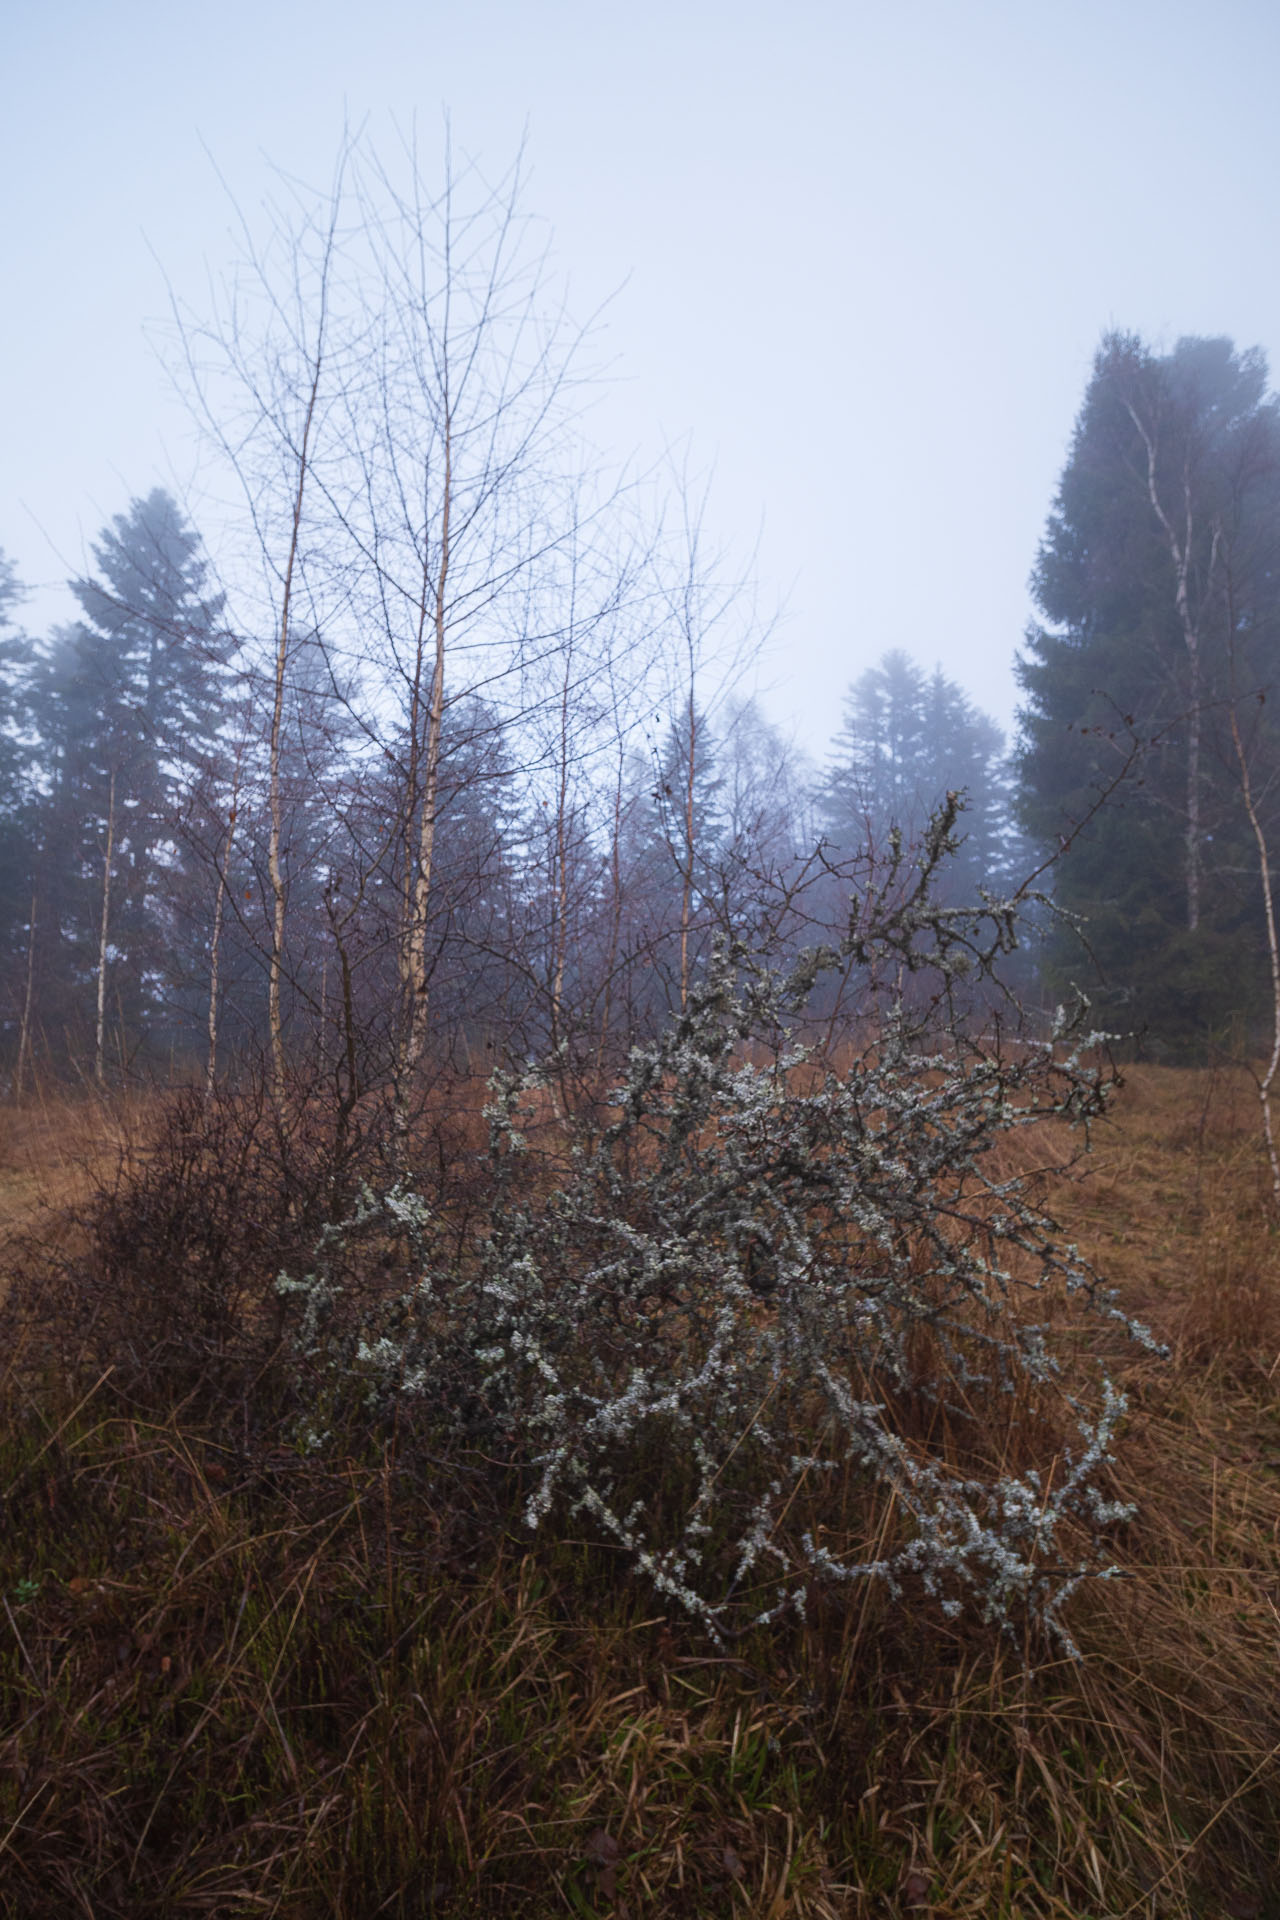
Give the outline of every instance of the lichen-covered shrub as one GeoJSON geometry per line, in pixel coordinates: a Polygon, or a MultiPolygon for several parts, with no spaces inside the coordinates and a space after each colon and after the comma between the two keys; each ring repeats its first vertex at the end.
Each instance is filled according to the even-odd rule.
{"type": "Polygon", "coordinates": [[[1071,1651],[1059,1609],[1081,1579],[1101,1573],[1103,1533],[1127,1512],[1108,1502],[1100,1484],[1123,1401],[1099,1370],[1088,1398],[1058,1364],[1051,1322],[1090,1311],[1143,1340],[1035,1202],[1028,1157],[992,1149],[1049,1118],[1089,1125],[1110,1085],[1082,1006],[1034,1040],[999,993],[996,971],[1017,937],[1016,910],[989,900],[965,913],[933,903],[932,880],[951,843],[951,814],[936,823],[915,869],[858,900],[843,938],[780,970],[742,946],[725,946],[658,1043],[634,1053],[602,1121],[547,1123],[546,1071],[495,1081],[490,1116],[495,1205],[463,1257],[436,1258],[430,1211],[404,1186],[365,1196],[352,1219],[325,1229],[310,1273],[278,1283],[296,1303],[296,1346],[328,1388],[357,1381],[370,1400],[449,1425],[524,1476],[524,1520],[535,1529],[557,1510],[585,1516],[655,1588],[721,1634],[803,1604],[813,1580],[916,1582],[953,1614],[969,1603],[1006,1626],[1034,1614],[1071,1651]],[[801,1491],[849,1470],[894,1496],[899,1521],[892,1548],[850,1559],[794,1524],[801,1491]],[[933,1440],[919,1406],[936,1409],[935,1431],[953,1431],[1004,1396],[1029,1423],[1048,1398],[1067,1411],[1068,1446],[1020,1472],[933,1440]],[[402,1240],[412,1280],[356,1325],[344,1308],[344,1278],[362,1243],[385,1245],[402,1240]],[[825,978],[853,970],[860,992],[859,1038],[834,1055],[806,1042],[806,1014],[825,978]],[[530,1145],[537,1115],[560,1148],[530,1145]]]}

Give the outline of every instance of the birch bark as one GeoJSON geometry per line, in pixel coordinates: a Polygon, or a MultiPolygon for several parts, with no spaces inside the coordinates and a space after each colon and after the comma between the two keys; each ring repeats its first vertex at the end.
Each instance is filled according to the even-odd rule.
{"type": "Polygon", "coordinates": [[[107,961],[110,925],[111,890],[111,872],[114,853],[115,822],[116,772],[113,766],[110,776],[108,808],[103,870],[98,957],[95,1036],[95,1078],[100,1086],[105,1083],[105,1018],[107,961]]]}

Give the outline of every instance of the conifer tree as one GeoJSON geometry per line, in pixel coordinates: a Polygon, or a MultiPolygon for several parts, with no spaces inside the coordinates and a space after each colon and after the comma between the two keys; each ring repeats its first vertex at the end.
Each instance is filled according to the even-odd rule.
{"type": "Polygon", "coordinates": [[[219,753],[233,643],[222,625],[222,597],[207,590],[208,569],[197,536],[169,495],[157,489],[114,518],[93,549],[97,572],[70,583],[83,618],[55,633],[31,672],[31,715],[42,746],[44,775],[35,828],[44,849],[41,867],[47,899],[42,940],[49,943],[44,992],[63,994],[54,1022],[86,1032],[90,984],[97,1004],[95,1052],[101,1067],[103,1022],[109,1005],[126,1047],[136,1046],[166,993],[168,882],[180,868],[179,825],[188,784],[219,753]]]}
{"type": "MultiPolygon", "coordinates": [[[[1162,357],[1133,335],[1111,334],[1099,349],[1032,582],[1043,622],[1029,630],[1022,664],[1021,808],[1025,826],[1051,850],[1131,762],[1133,772],[1073,842],[1056,875],[1058,902],[1081,918],[1092,958],[1065,934],[1057,942],[1054,964],[1059,982],[1099,970],[1116,1020],[1160,1047],[1187,1050],[1257,1010],[1265,993],[1265,958],[1258,933],[1256,875],[1229,730],[1236,700],[1268,693],[1280,623],[1280,421],[1263,356],[1221,339],[1184,339],[1162,357]]],[[[1251,730],[1263,795],[1280,761],[1264,720],[1251,730]]]]}
{"type": "Polygon", "coordinates": [[[0,551],[0,968],[4,969],[0,989],[0,1022],[13,1043],[10,1051],[24,1050],[22,1013],[28,999],[28,981],[31,971],[31,868],[26,776],[31,751],[24,741],[26,718],[26,675],[30,648],[14,617],[23,596],[14,565],[0,551]]]}
{"type": "Polygon", "coordinates": [[[844,722],[833,743],[832,759],[818,796],[827,835],[836,856],[847,858],[868,849],[882,854],[894,829],[907,844],[917,840],[949,791],[962,795],[961,846],[946,875],[947,894],[973,898],[981,886],[997,888],[1010,869],[1015,849],[1003,734],[939,668],[930,677],[902,650],[892,650],[849,687],[844,722]]]}
{"type": "Polygon", "coordinates": [[[629,812],[624,851],[625,891],[628,898],[628,945],[651,982],[652,990],[641,995],[650,1019],[684,1003],[695,971],[708,953],[721,902],[724,829],[713,732],[706,714],[691,697],[676,709],[645,757],[634,764],[635,801],[629,812]]]}

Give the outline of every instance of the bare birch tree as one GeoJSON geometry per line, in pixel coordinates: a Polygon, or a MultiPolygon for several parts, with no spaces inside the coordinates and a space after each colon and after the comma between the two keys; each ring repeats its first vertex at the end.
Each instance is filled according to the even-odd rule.
{"type": "MultiPolygon", "coordinates": [[[[552,280],[546,246],[521,210],[521,161],[494,182],[446,148],[441,186],[431,189],[412,141],[389,162],[358,139],[344,144],[329,193],[293,192],[259,246],[245,230],[245,264],[212,323],[197,325],[182,314],[183,370],[220,454],[236,471],[264,591],[237,627],[258,634],[267,785],[268,1024],[273,1091],[283,1102],[287,1072],[283,988],[290,973],[282,752],[291,677],[303,646],[324,661],[326,692],[349,735],[349,785],[377,785],[387,804],[381,827],[333,802],[369,914],[395,900],[395,924],[386,928],[397,1002],[389,1076],[396,1130],[403,1141],[432,1043],[433,931],[458,915],[456,870],[447,909],[439,888],[450,807],[446,757],[462,752],[472,780],[501,780],[516,765],[529,789],[545,797],[553,834],[543,997],[555,1043],[563,1035],[575,899],[597,849],[594,810],[614,719],[635,726],[636,687],[653,682],[654,648],[681,655],[686,692],[718,650],[729,597],[699,577],[701,535],[685,501],[679,558],[655,528],[655,487],[604,467],[586,445],[581,416],[593,385],[592,332],[571,320],[552,280]]],[[[681,992],[689,991],[694,880],[684,859],[681,992]]],[[[326,924],[356,932],[345,901],[326,924]]],[[[692,832],[686,803],[679,838],[688,855],[692,832]]]]}
{"type": "Polygon", "coordinates": [[[350,376],[353,349],[350,308],[335,311],[350,142],[344,137],[328,194],[312,195],[290,186],[286,200],[272,208],[266,240],[259,242],[239,207],[235,207],[242,257],[216,293],[212,313],[205,319],[173,301],[182,385],[203,429],[235,478],[246,510],[252,552],[261,581],[256,613],[269,615],[274,635],[270,655],[263,662],[267,717],[268,854],[271,906],[268,962],[268,1030],[273,1094],[279,1107],[285,1099],[286,1067],[281,988],[284,975],[288,889],[282,858],[282,750],[289,677],[300,630],[312,631],[316,582],[308,579],[308,562],[322,550],[324,522],[312,505],[325,484],[318,470],[333,457],[328,430],[333,400],[350,376]]]}
{"type": "Polygon", "coordinates": [[[505,728],[523,729],[570,684],[555,666],[563,651],[567,617],[554,596],[564,552],[584,539],[584,516],[573,470],[576,453],[570,429],[585,335],[569,322],[548,284],[546,259],[520,212],[521,164],[494,185],[446,152],[443,186],[432,194],[411,146],[398,178],[370,152],[358,168],[358,199],[381,323],[375,370],[367,391],[349,393],[348,426],[359,483],[342,502],[340,519],[354,549],[367,602],[365,630],[377,643],[364,657],[383,689],[400,763],[400,920],[397,955],[402,1011],[397,1080],[400,1123],[429,1044],[431,979],[427,953],[441,831],[442,757],[450,713],[483,709],[505,728]]]}

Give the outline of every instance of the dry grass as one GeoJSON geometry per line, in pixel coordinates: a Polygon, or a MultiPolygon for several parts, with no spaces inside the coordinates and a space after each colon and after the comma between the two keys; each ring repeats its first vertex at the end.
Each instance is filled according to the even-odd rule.
{"type": "Polygon", "coordinates": [[[0,1239],[29,1229],[37,1223],[55,1225],[69,1208],[84,1199],[95,1180],[110,1176],[120,1164],[132,1165],[157,1115],[163,1097],[151,1091],[95,1095],[41,1085],[26,1097],[21,1107],[7,1106],[0,1115],[0,1239]]]}
{"type": "MultiPolygon", "coordinates": [[[[474,1459],[446,1480],[412,1435],[359,1436],[325,1463],[299,1457],[264,1412],[256,1428],[192,1396],[148,1410],[136,1389],[9,1357],[0,1438],[6,1525],[0,1570],[0,1910],[18,1916],[373,1915],[688,1915],[790,1920],[913,1914],[944,1920],[1102,1920],[1119,1915],[1255,1920],[1280,1914],[1280,1242],[1268,1216],[1252,1089],[1245,1077],[1137,1069],[1096,1141],[1087,1176],[1046,1182],[1070,1232],[1174,1350],[1169,1365],[1112,1350],[1132,1407],[1115,1481],[1142,1509],[1115,1548],[1131,1577],[1083,1590],[1070,1617],[1086,1661],[1026,1669],[1019,1648],[868,1589],[816,1602],[809,1621],[712,1654],[693,1628],[654,1616],[605,1548],[565,1532],[528,1540],[502,1472],[474,1459]]],[[[22,1223],[70,1191],[96,1153],[118,1160],[123,1138],[71,1102],[8,1139],[0,1179],[22,1223]]],[[[830,1491],[824,1520],[835,1533],[891,1524],[852,1483],[830,1491]]]]}

